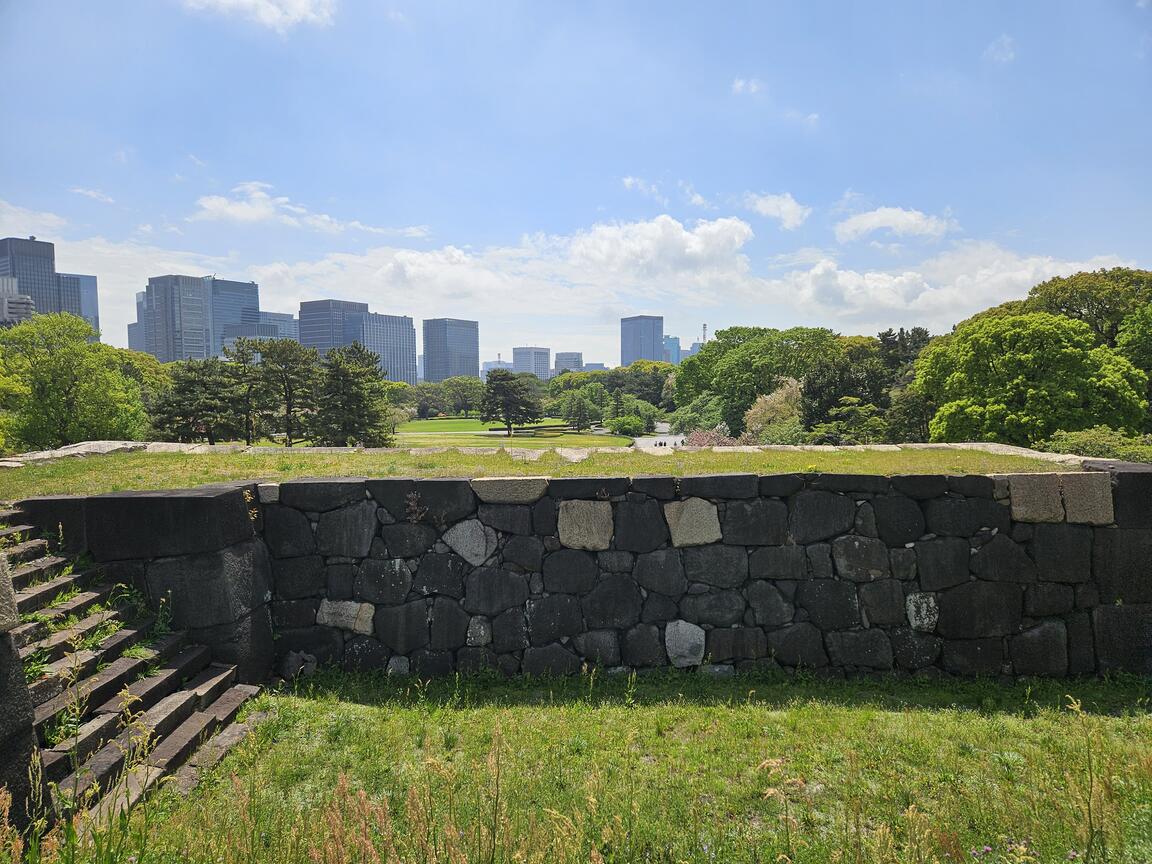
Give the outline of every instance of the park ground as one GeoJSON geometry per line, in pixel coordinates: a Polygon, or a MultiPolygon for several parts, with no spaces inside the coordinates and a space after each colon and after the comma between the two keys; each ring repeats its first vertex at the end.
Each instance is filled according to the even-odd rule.
{"type": "Polygon", "coordinates": [[[517,427],[517,433],[510,439],[501,431],[496,431],[498,424],[488,423],[472,418],[436,418],[425,420],[414,420],[398,425],[396,432],[396,447],[440,447],[509,446],[538,448],[565,447],[627,446],[632,442],[630,438],[608,434],[594,434],[590,432],[574,432],[551,427],[566,425],[565,421],[557,418],[546,418],[534,426],[517,427]]]}

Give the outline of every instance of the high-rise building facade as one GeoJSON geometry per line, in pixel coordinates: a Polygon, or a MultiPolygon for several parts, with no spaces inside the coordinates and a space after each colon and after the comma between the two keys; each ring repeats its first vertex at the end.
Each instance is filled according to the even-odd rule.
{"type": "Polygon", "coordinates": [[[500,359],[498,355],[498,359],[493,361],[484,361],[481,365],[481,377],[486,378],[488,372],[498,369],[512,371],[513,367],[513,363],[500,359]]]}
{"type": "Polygon", "coordinates": [[[56,272],[54,244],[30,237],[26,239],[11,237],[0,239],[0,276],[11,276],[17,278],[19,294],[31,297],[38,315],[64,312],[81,316],[80,282],[76,279],[66,279],[56,272]]]}
{"type": "Polygon", "coordinates": [[[672,364],[679,364],[681,359],[681,349],[679,337],[665,335],[662,342],[663,358],[664,361],[672,364]]]}
{"type": "Polygon", "coordinates": [[[551,352],[549,348],[539,347],[513,347],[513,372],[518,373],[528,373],[533,374],[542,381],[549,380],[551,371],[551,352]]]}
{"type": "Polygon", "coordinates": [[[242,282],[206,277],[206,281],[210,281],[212,352],[213,356],[221,356],[223,348],[226,328],[247,324],[259,324],[259,290],[256,282],[242,282]]]}
{"type": "Polygon", "coordinates": [[[584,367],[582,356],[582,352],[557,352],[555,356],[555,373],[558,374],[564,371],[582,371],[584,367]]]}
{"type": "Polygon", "coordinates": [[[211,278],[180,275],[166,275],[150,278],[142,298],[138,294],[137,303],[139,330],[136,343],[143,345],[143,350],[165,363],[190,359],[205,359],[213,355],[211,300],[211,278]]]}
{"type": "Polygon", "coordinates": [[[663,316],[651,316],[641,315],[621,319],[621,366],[627,366],[638,360],[648,360],[659,361],[663,360],[663,316]]]}
{"type": "Polygon", "coordinates": [[[247,322],[239,324],[225,324],[223,330],[223,347],[230,348],[234,346],[236,339],[242,337],[252,339],[289,339],[298,341],[299,331],[297,318],[289,313],[278,313],[259,311],[254,320],[250,316],[247,322]]]}
{"type": "Polygon", "coordinates": [[[416,338],[413,319],[409,317],[366,312],[347,316],[345,326],[345,345],[356,341],[380,356],[379,367],[389,380],[404,382],[414,386],[417,382],[417,365],[416,338]]]}
{"type": "Polygon", "coordinates": [[[29,295],[20,293],[18,280],[11,276],[0,276],[0,327],[7,327],[31,318],[35,311],[34,302],[29,295]]]}
{"type": "Polygon", "coordinates": [[[80,315],[100,334],[100,328],[97,277],[93,275],[73,274],[59,274],[62,279],[75,280],[79,291],[80,305],[80,315]]]}
{"type": "Polygon", "coordinates": [[[425,380],[431,383],[439,382],[451,377],[462,376],[477,377],[479,366],[479,347],[478,322],[459,319],[442,318],[423,320],[423,347],[425,380]]]}
{"type": "Polygon", "coordinates": [[[327,299],[301,302],[299,310],[299,341],[306,347],[316,348],[322,355],[332,348],[345,345],[345,328],[347,319],[352,316],[367,314],[369,310],[367,303],[327,299]]]}

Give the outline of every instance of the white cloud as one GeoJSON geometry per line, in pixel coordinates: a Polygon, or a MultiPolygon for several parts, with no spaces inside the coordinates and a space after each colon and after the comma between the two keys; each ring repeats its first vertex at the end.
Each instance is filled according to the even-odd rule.
{"type": "Polygon", "coordinates": [[[189,153],[187,156],[188,160],[198,167],[201,168],[207,167],[207,163],[203,160],[198,157],[194,154],[189,153]]]}
{"type": "Polygon", "coordinates": [[[68,190],[72,193],[83,196],[102,203],[111,204],[115,203],[113,198],[99,190],[95,189],[79,187],[72,187],[68,190]]]}
{"type": "Polygon", "coordinates": [[[644,196],[652,199],[664,206],[667,206],[669,200],[660,191],[658,184],[654,183],[650,183],[642,178],[631,176],[626,176],[621,179],[622,184],[626,190],[635,191],[644,196]]]}
{"type": "Polygon", "coordinates": [[[19,207],[0,198],[0,237],[7,237],[11,236],[22,237],[34,235],[54,235],[68,224],[65,219],[53,213],[37,211],[19,207]]]}
{"type": "Polygon", "coordinates": [[[697,192],[691,183],[681,180],[678,185],[686,200],[693,206],[708,210],[716,209],[714,204],[704,196],[697,192]]]}
{"type": "Polygon", "coordinates": [[[731,92],[735,95],[754,95],[762,91],[765,88],[763,82],[755,78],[746,79],[742,78],[735,78],[731,85],[731,92]]]}
{"type": "Polygon", "coordinates": [[[983,57],[984,61],[1000,65],[1006,65],[1012,63],[1016,57],[1016,45],[1015,40],[1006,34],[1002,34],[991,42],[984,50],[983,57]]]}
{"type": "Polygon", "coordinates": [[[235,15],[252,21],[282,34],[298,24],[326,26],[333,22],[337,0],[182,0],[185,8],[196,11],[204,11],[225,15],[235,15]]]}
{"type": "Polygon", "coordinates": [[[897,236],[923,237],[930,239],[939,239],[950,231],[956,230],[959,226],[950,218],[932,216],[917,210],[894,207],[880,207],[873,210],[851,216],[836,224],[835,233],[837,240],[842,243],[852,242],[876,231],[888,231],[897,236]]]}
{"type": "Polygon", "coordinates": [[[399,228],[391,228],[368,225],[357,220],[343,221],[322,213],[315,213],[283,196],[271,196],[272,185],[258,181],[247,181],[232,188],[233,197],[216,195],[200,197],[197,201],[197,209],[187,221],[220,221],[244,224],[279,224],[331,234],[338,234],[349,231],[414,238],[426,237],[430,232],[428,226],[410,226],[399,228]]]}
{"type": "Polygon", "coordinates": [[[816,130],[820,124],[820,115],[816,112],[803,112],[792,109],[788,109],[782,113],[785,120],[809,130],[816,130]]]}
{"type": "Polygon", "coordinates": [[[758,195],[748,191],[744,196],[743,203],[746,208],[762,216],[778,220],[784,230],[794,230],[804,223],[812,211],[811,207],[799,203],[790,193],[770,194],[758,195]]]}

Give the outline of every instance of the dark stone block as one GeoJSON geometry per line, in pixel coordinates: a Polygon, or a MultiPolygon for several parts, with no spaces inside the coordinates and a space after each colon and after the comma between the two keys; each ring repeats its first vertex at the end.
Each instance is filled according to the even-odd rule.
{"type": "Polygon", "coordinates": [[[856,510],[855,502],[846,496],[824,491],[805,491],[797,494],[791,501],[789,529],[795,543],[803,545],[830,538],[850,531],[854,522],[856,510]]]}
{"type": "Polygon", "coordinates": [[[621,653],[617,632],[613,630],[598,630],[577,634],[572,641],[577,652],[587,661],[593,664],[604,667],[614,667],[620,664],[621,653]]]}
{"type": "Polygon", "coordinates": [[[470,617],[455,600],[445,597],[436,597],[432,603],[429,646],[435,650],[452,651],[465,645],[470,621],[470,617]]]}
{"type": "Polygon", "coordinates": [[[630,576],[609,576],[600,581],[591,592],[584,597],[582,604],[584,616],[588,629],[623,629],[639,622],[643,598],[635,581],[630,576]]]}
{"type": "Polygon", "coordinates": [[[817,579],[833,579],[833,564],[831,554],[831,545],[826,543],[817,543],[806,547],[807,568],[810,578],[817,579]]]}
{"type": "Polygon", "coordinates": [[[1094,673],[1096,669],[1095,648],[1090,612],[1078,612],[1066,617],[1065,622],[1068,638],[1068,674],[1073,675],[1085,675],[1094,673]]]}
{"type": "Polygon", "coordinates": [[[597,581],[598,569],[595,557],[584,551],[572,549],[561,549],[546,555],[543,564],[543,580],[545,591],[580,594],[590,591],[597,581]]]}
{"type": "Polygon", "coordinates": [[[891,573],[894,578],[904,581],[910,581],[917,578],[917,554],[915,548],[889,549],[889,560],[891,573]]]}
{"type": "Polygon", "coordinates": [[[970,538],[982,528],[994,529],[1001,533],[1010,532],[1011,523],[1009,507],[991,500],[970,498],[944,498],[928,501],[926,505],[926,527],[928,532],[943,536],[970,538]]]}
{"type": "Polygon", "coordinates": [[[326,578],[322,557],[316,555],[304,556],[306,557],[274,559],[271,562],[272,579],[276,596],[286,599],[295,599],[307,597],[319,596],[324,593],[326,578]]]}
{"type": "Polygon", "coordinates": [[[768,643],[764,631],[758,627],[737,627],[733,628],[715,628],[707,632],[706,655],[713,663],[720,663],[732,660],[757,659],[767,656],[768,643]]]}
{"type": "Polygon", "coordinates": [[[365,501],[365,483],[363,479],[347,478],[326,478],[324,479],[305,479],[282,481],[279,487],[279,500],[281,505],[308,512],[324,512],[365,501]]]}
{"type": "Polygon", "coordinates": [[[784,498],[799,492],[804,486],[804,479],[802,475],[796,474],[780,474],[776,475],[767,475],[759,477],[759,495],[766,497],[775,497],[784,498]]]}
{"type": "Polygon", "coordinates": [[[489,504],[479,504],[478,517],[482,523],[502,532],[521,535],[531,535],[532,529],[531,508],[523,505],[489,504]]]}
{"type": "Polygon", "coordinates": [[[640,668],[662,666],[667,663],[659,628],[649,624],[641,624],[627,630],[623,636],[621,651],[622,662],[628,666],[640,668]]]}
{"type": "Polygon", "coordinates": [[[964,676],[990,676],[1002,674],[1004,662],[1002,640],[998,638],[983,638],[970,640],[949,640],[944,643],[942,664],[944,669],[951,673],[964,676]]]}
{"type": "Polygon", "coordinates": [[[866,582],[887,578],[890,574],[888,549],[882,540],[854,535],[836,538],[832,543],[832,557],[836,571],[840,578],[855,582],[866,582]]]}
{"type": "Polygon", "coordinates": [[[556,500],[579,499],[589,499],[606,500],[610,498],[624,495],[629,491],[631,483],[628,477],[569,477],[549,479],[548,495],[556,500]]]}
{"type": "Polygon", "coordinates": [[[1067,635],[1064,623],[1060,621],[1046,621],[1011,638],[1009,651],[1015,675],[1024,676],[1064,677],[1068,670],[1068,654],[1067,635]]]}
{"type": "Polygon", "coordinates": [[[416,480],[415,487],[419,509],[423,512],[422,520],[437,526],[445,526],[468,517],[476,508],[476,499],[468,480],[436,478],[416,480]]]}
{"type": "Polygon", "coordinates": [[[675,477],[665,476],[641,476],[632,478],[631,488],[633,492],[645,494],[662,501],[671,500],[677,497],[677,485],[675,477]]]}
{"type": "Polygon", "coordinates": [[[87,496],[53,495],[26,499],[17,503],[16,508],[21,511],[20,521],[37,526],[46,533],[54,536],[60,550],[70,553],[82,553],[88,550],[86,531],[86,520],[87,496]]]}
{"type": "Polygon", "coordinates": [[[680,481],[680,494],[682,498],[696,497],[714,499],[739,499],[756,497],[759,493],[759,478],[753,474],[714,474],[682,477],[680,481]]]}
{"type": "Polygon", "coordinates": [[[494,616],[510,608],[522,606],[529,596],[527,576],[491,567],[481,567],[468,574],[465,580],[464,608],[470,613],[494,616]]]}
{"type": "Polygon", "coordinates": [[[539,538],[532,536],[516,536],[508,539],[503,549],[503,560],[505,564],[513,564],[529,572],[540,572],[542,564],[544,551],[543,543],[539,538]]]}
{"type": "Polygon", "coordinates": [[[1113,473],[1112,480],[1114,519],[1116,526],[1123,529],[1147,529],[1152,527],[1152,472],[1124,470],[1113,473]]]}
{"type": "Polygon", "coordinates": [[[343,658],[344,642],[341,631],[333,628],[317,626],[302,628],[287,628],[278,630],[275,642],[276,653],[280,658],[290,652],[303,652],[316,658],[318,664],[325,665],[341,662],[343,658]]]}
{"type": "Polygon", "coordinates": [[[531,646],[525,650],[521,665],[522,673],[528,676],[559,675],[572,675],[580,673],[583,664],[581,659],[558,643],[540,647],[531,646]]]}
{"type": "Polygon", "coordinates": [[[822,490],[832,492],[886,494],[889,490],[890,485],[889,478],[884,476],[828,473],[823,473],[814,475],[809,484],[809,488],[816,490],[822,490]]]}
{"type": "Polygon", "coordinates": [[[206,486],[199,489],[115,492],[90,497],[85,507],[85,533],[90,554],[97,562],[185,555],[219,550],[252,538],[254,533],[244,488],[236,486],[206,486]]]}
{"type": "Polygon", "coordinates": [[[615,521],[614,525],[615,545],[617,549],[641,553],[650,552],[667,543],[669,539],[669,531],[659,502],[651,498],[641,501],[628,501],[620,502],[615,505],[615,521]]]}
{"type": "Polygon", "coordinates": [[[696,624],[705,624],[715,626],[731,626],[742,622],[746,608],[746,601],[740,592],[733,590],[727,590],[710,593],[685,596],[680,603],[680,612],[683,619],[696,624]]]}
{"type": "Polygon", "coordinates": [[[597,562],[600,570],[607,573],[631,574],[635,565],[636,556],[632,552],[613,550],[597,552],[597,562]]]}
{"type": "Polygon", "coordinates": [[[1038,618],[1064,614],[1072,611],[1074,607],[1074,591],[1073,586],[1048,583],[1040,583],[1026,587],[1024,602],[1024,614],[1029,617],[1038,618]]]}
{"type": "Polygon", "coordinates": [[[489,647],[480,647],[470,646],[459,649],[456,656],[456,669],[463,674],[473,674],[492,669],[498,668],[497,656],[489,647]]]}
{"type": "Polygon", "coordinates": [[[374,617],[374,628],[377,638],[395,653],[406,655],[429,644],[428,608],[425,600],[421,599],[397,606],[377,608],[374,617]]]}
{"type": "Polygon", "coordinates": [[[663,624],[678,617],[679,611],[677,601],[668,596],[651,591],[645,599],[641,613],[641,622],[646,623],[656,623],[663,624]]]}
{"type": "Polygon", "coordinates": [[[422,557],[411,583],[411,589],[423,595],[442,595],[460,599],[464,592],[464,579],[471,567],[463,558],[453,553],[429,553],[422,557]]]}
{"type": "Polygon", "coordinates": [[[1097,663],[1099,671],[1122,671],[1145,676],[1152,675],[1152,605],[1147,604],[1101,606],[1092,611],[1092,617],[1097,663]]]}
{"type": "Polygon", "coordinates": [[[772,657],[782,665],[790,667],[817,668],[827,666],[828,658],[824,648],[822,635],[816,627],[808,623],[797,623],[768,633],[768,640],[772,657]]]}
{"type": "Polygon", "coordinates": [[[955,475],[947,477],[949,491],[966,497],[992,499],[994,495],[994,482],[991,477],[984,475],[955,475]]]}
{"type": "Polygon", "coordinates": [[[278,558],[294,558],[312,554],[317,551],[312,526],[305,515],[300,511],[277,505],[269,505],[264,508],[264,538],[271,554],[278,558]]]}
{"type": "Polygon", "coordinates": [[[1093,528],[1087,526],[1051,523],[1039,523],[1032,526],[1032,553],[1039,579],[1046,581],[1073,583],[1087,582],[1091,580],[1092,562],[1093,528]]]}
{"type": "Polygon", "coordinates": [[[893,630],[890,635],[896,664],[899,669],[914,670],[930,667],[935,664],[941,653],[942,641],[939,637],[917,632],[909,628],[899,628],[893,630]]]}
{"type": "Polygon", "coordinates": [[[39,815],[34,801],[50,802],[52,798],[47,782],[42,773],[32,773],[30,769],[34,761],[39,765],[41,758],[35,733],[30,729],[7,739],[0,739],[0,788],[6,788],[11,796],[11,807],[7,819],[18,832],[24,831],[39,815]],[[39,789],[33,790],[32,776],[40,776],[39,789]]]}
{"type": "Polygon", "coordinates": [[[858,503],[853,529],[855,534],[866,537],[875,538],[879,536],[877,530],[875,512],[870,501],[863,501],[858,503]]]}
{"type": "Polygon", "coordinates": [[[307,599],[276,601],[271,602],[271,613],[273,626],[278,630],[282,629],[303,628],[315,626],[317,613],[320,603],[318,598],[307,599]]]}
{"type": "Polygon", "coordinates": [[[378,640],[369,636],[357,635],[346,641],[344,645],[343,667],[347,671],[365,672],[382,670],[386,668],[390,655],[388,649],[378,640]]]}
{"type": "Polygon", "coordinates": [[[698,582],[724,588],[741,586],[748,579],[748,554],[743,548],[716,544],[705,546],[689,547],[683,550],[684,571],[689,582],[698,582]]]}
{"type": "Polygon", "coordinates": [[[871,504],[875,514],[877,534],[888,546],[899,547],[919,539],[924,534],[925,526],[923,512],[918,504],[909,497],[897,496],[885,496],[873,499],[871,504]]]}
{"type": "Polygon", "coordinates": [[[521,667],[521,662],[518,656],[514,654],[499,654],[497,657],[497,667],[502,674],[510,677],[519,674],[521,667]]]}
{"type": "Polygon", "coordinates": [[[358,565],[352,594],[356,599],[374,604],[395,605],[401,603],[407,596],[412,584],[412,577],[408,566],[404,561],[396,559],[381,559],[367,558],[358,565]]]}
{"type": "Polygon", "coordinates": [[[524,613],[519,607],[506,611],[492,620],[492,647],[494,651],[501,653],[519,650],[529,645],[527,620],[524,613]]]}
{"type": "MultiPolygon", "coordinates": [[[[212,657],[215,662],[235,665],[241,683],[266,682],[272,667],[275,650],[274,645],[270,614],[267,606],[262,606],[238,621],[206,628],[188,628],[189,643],[208,646],[212,651],[212,657]]],[[[342,640],[341,632],[325,628],[319,628],[331,631],[342,640]]]]}
{"type": "Polygon", "coordinates": [[[970,569],[978,577],[985,580],[1027,583],[1036,582],[1036,568],[1032,560],[1025,552],[1024,548],[1003,534],[998,534],[977,550],[970,560],[970,569]]]}
{"type": "Polygon", "coordinates": [[[362,503],[322,513],[319,518],[315,535],[317,548],[322,555],[357,557],[366,557],[369,553],[378,525],[376,517],[376,505],[366,501],[362,503]]]}
{"type": "Polygon", "coordinates": [[[258,539],[250,538],[245,542],[221,550],[152,560],[146,565],[145,578],[148,595],[154,607],[166,598],[174,623],[179,627],[208,627],[237,621],[265,603],[272,586],[270,563],[266,547],[258,539]]]}
{"type": "Polygon", "coordinates": [[[904,588],[902,583],[894,579],[884,579],[877,582],[861,585],[858,591],[859,599],[865,619],[869,626],[904,624],[906,615],[904,588]]]}
{"type": "Polygon", "coordinates": [[[771,627],[780,626],[791,622],[794,615],[794,607],[781,593],[773,583],[756,579],[746,588],[745,594],[756,624],[771,627]]]}
{"type": "Polygon", "coordinates": [[[898,475],[890,477],[893,490],[898,493],[907,497],[922,500],[943,497],[948,490],[948,484],[946,478],[940,475],[898,475]]]}
{"type": "Polygon", "coordinates": [[[950,639],[971,639],[1007,635],[1018,631],[1021,623],[1023,586],[1015,583],[989,582],[979,581],[965,584],[942,592],[938,595],[939,615],[936,632],[950,639]]]}
{"type": "Polygon", "coordinates": [[[915,544],[916,568],[921,588],[926,591],[935,591],[962,584],[970,580],[970,545],[967,540],[954,537],[947,537],[924,541],[915,544]]]}
{"type": "Polygon", "coordinates": [[[686,591],[687,583],[679,549],[665,549],[637,556],[634,572],[635,581],[645,589],[673,597],[678,597],[686,591]]]}
{"type": "Polygon", "coordinates": [[[749,572],[753,579],[778,579],[801,580],[809,578],[805,546],[780,546],[757,549],[751,552],[749,559],[749,572]]]}
{"type": "Polygon", "coordinates": [[[1099,592],[1099,587],[1094,584],[1078,584],[1073,586],[1075,593],[1075,608],[1080,609],[1090,609],[1100,605],[1099,592]]]}
{"type": "Polygon", "coordinates": [[[528,601],[529,634],[531,643],[535,645],[544,645],[558,640],[562,637],[575,635],[585,629],[579,599],[571,595],[554,594],[548,596],[528,601]]]}
{"type": "Polygon", "coordinates": [[[881,670],[889,670],[893,668],[893,650],[888,635],[880,630],[870,629],[861,631],[832,632],[826,635],[826,643],[831,664],[840,667],[851,667],[881,670]]]}
{"type": "Polygon", "coordinates": [[[394,558],[414,558],[420,556],[430,548],[436,540],[436,532],[429,525],[405,522],[400,522],[382,527],[382,534],[390,556],[394,558]]]}
{"type": "Polygon", "coordinates": [[[555,499],[543,497],[532,506],[533,533],[541,537],[555,535],[557,531],[557,524],[558,518],[557,503],[555,499]]]}
{"type": "Polygon", "coordinates": [[[810,619],[816,626],[825,631],[849,628],[860,624],[860,614],[855,586],[850,583],[833,580],[813,580],[799,584],[796,596],[796,604],[807,611],[810,619]]]}
{"type": "MultiPolygon", "coordinates": [[[[31,696],[26,683],[24,670],[19,651],[11,634],[0,634],[0,709],[0,747],[6,741],[18,738],[31,732],[34,719],[34,710],[31,696]]],[[[0,779],[7,775],[10,766],[0,763],[0,779]]]]}
{"type": "Polygon", "coordinates": [[[787,534],[788,510],[784,502],[762,499],[731,501],[726,505],[722,526],[723,542],[727,544],[742,545],[780,545],[786,542],[787,534]]]}
{"type": "Polygon", "coordinates": [[[331,600],[348,600],[353,598],[356,574],[356,566],[351,564],[332,564],[325,568],[326,595],[331,600]]]}
{"type": "Polygon", "coordinates": [[[375,501],[389,512],[396,521],[406,521],[419,514],[415,512],[409,513],[410,505],[417,505],[416,499],[412,498],[416,490],[416,480],[412,478],[387,478],[383,479],[370,479],[365,482],[365,487],[375,501]]]}
{"type": "Polygon", "coordinates": [[[1152,529],[1119,529],[1099,528],[1095,534],[1093,570],[1100,592],[1100,602],[1106,604],[1119,602],[1127,604],[1152,603],[1152,529]]]}
{"type": "Polygon", "coordinates": [[[426,679],[446,677],[451,675],[454,669],[453,656],[451,651],[422,649],[414,650],[410,659],[410,667],[411,673],[421,679],[426,679]]]}

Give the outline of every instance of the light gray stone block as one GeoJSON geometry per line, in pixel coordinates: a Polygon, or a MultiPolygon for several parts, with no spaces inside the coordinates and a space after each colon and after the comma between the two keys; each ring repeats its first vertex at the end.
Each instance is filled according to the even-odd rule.
{"type": "Polygon", "coordinates": [[[939,611],[938,602],[935,594],[926,592],[916,592],[908,595],[906,599],[906,610],[909,623],[913,629],[922,632],[931,632],[935,630],[939,617],[939,611]]]}
{"type": "Polygon", "coordinates": [[[558,524],[560,541],[564,547],[596,551],[607,550],[610,546],[614,530],[611,503],[603,501],[569,500],[560,503],[558,524]]]}
{"type": "Polygon", "coordinates": [[[479,499],[485,504],[533,504],[545,494],[548,484],[548,477],[492,477],[471,479],[471,487],[479,499]]]}
{"type": "Polygon", "coordinates": [[[1062,491],[1064,505],[1067,521],[1071,523],[1098,525],[1110,525],[1114,520],[1114,516],[1111,477],[1107,472],[1066,473],[1061,475],[1062,491]]]}
{"type": "Polygon", "coordinates": [[[683,501],[673,501],[664,505],[665,517],[669,525],[673,545],[677,547],[704,545],[717,542],[723,539],[716,506],[707,500],[699,498],[689,498],[683,501]]]}
{"type": "Polygon", "coordinates": [[[353,632],[363,635],[370,635],[373,631],[373,622],[375,607],[368,603],[361,603],[353,601],[334,601],[324,598],[321,603],[316,618],[316,624],[353,632]]]}
{"type": "Polygon", "coordinates": [[[1061,497],[1061,476],[1057,474],[1008,474],[1012,519],[1019,522],[1062,522],[1065,518],[1063,504],[1061,497]]]}
{"type": "Polygon", "coordinates": [[[665,649],[672,665],[681,668],[700,665],[704,657],[706,642],[705,630],[697,625],[680,619],[668,623],[665,629],[665,649]]]}
{"type": "Polygon", "coordinates": [[[496,532],[476,519],[471,519],[456,524],[443,535],[443,539],[454,552],[474,566],[482,565],[495,552],[497,545],[497,537],[496,532]]]}

